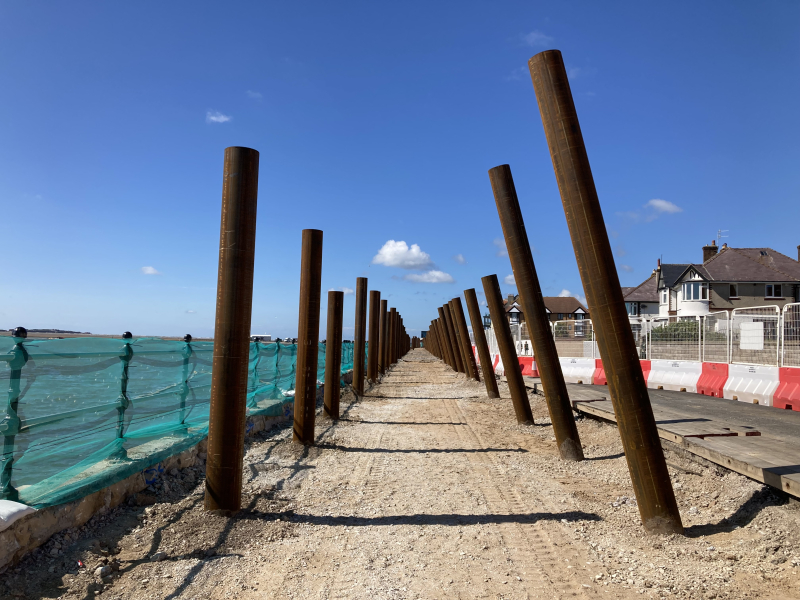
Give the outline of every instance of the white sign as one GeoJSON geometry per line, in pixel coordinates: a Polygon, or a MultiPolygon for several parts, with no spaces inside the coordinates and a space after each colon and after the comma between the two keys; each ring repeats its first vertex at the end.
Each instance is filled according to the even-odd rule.
{"type": "Polygon", "coordinates": [[[745,350],[764,350],[764,322],[746,322],[740,324],[740,349],[745,350]]]}

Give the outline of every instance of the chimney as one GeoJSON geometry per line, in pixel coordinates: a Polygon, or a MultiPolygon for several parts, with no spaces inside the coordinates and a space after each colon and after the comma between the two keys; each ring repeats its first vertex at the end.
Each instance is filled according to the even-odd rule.
{"type": "Polygon", "coordinates": [[[507,303],[509,304],[513,304],[514,302],[515,297],[513,294],[509,294],[508,296],[507,294],[507,303]]]}
{"type": "Polygon", "coordinates": [[[708,245],[703,247],[703,263],[705,263],[716,255],[718,251],[718,248],[715,241],[714,240],[708,245]]]}

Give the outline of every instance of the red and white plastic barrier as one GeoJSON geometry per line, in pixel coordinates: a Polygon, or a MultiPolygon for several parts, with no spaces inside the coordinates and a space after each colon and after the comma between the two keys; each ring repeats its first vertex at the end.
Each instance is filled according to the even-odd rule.
{"type": "Polygon", "coordinates": [[[697,384],[702,372],[702,362],[651,360],[651,368],[647,383],[648,388],[690,392],[697,393],[697,384]]]}
{"type": "Polygon", "coordinates": [[[800,411],[800,368],[783,367],[779,369],[779,384],[773,396],[773,406],[777,408],[800,411]]]}
{"type": "Polygon", "coordinates": [[[596,366],[595,359],[589,358],[560,358],[559,360],[565,381],[569,383],[573,383],[592,384],[596,366]]]}
{"type": "Polygon", "coordinates": [[[723,388],[723,397],[740,401],[768,406],[772,406],[773,396],[779,385],[780,381],[778,367],[744,365],[730,364],[729,369],[729,377],[723,388]]]}
{"type": "Polygon", "coordinates": [[[697,393],[719,398],[723,398],[724,388],[729,376],[729,365],[726,363],[702,363],[702,373],[697,383],[697,393]]]}
{"type": "MultiPolygon", "coordinates": [[[[800,368],[718,363],[703,363],[690,361],[640,360],[647,388],[692,392],[709,396],[786,409],[800,411],[800,368]]],[[[582,358],[561,358],[559,362],[566,382],[600,385],[607,385],[604,368],[600,359],[582,358]]],[[[524,376],[539,377],[534,357],[518,357],[517,362],[524,376]]],[[[505,370],[499,353],[492,356],[495,374],[504,375],[505,370]]],[[[478,361],[476,348],[472,346],[478,361]]]]}

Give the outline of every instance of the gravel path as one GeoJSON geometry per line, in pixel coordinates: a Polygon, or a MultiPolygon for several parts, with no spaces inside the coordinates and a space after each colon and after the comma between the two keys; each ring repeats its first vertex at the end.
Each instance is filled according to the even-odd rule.
{"type": "Polygon", "coordinates": [[[531,395],[536,426],[517,427],[505,384],[499,400],[487,400],[484,385],[465,380],[423,350],[413,350],[358,402],[348,392],[343,399],[344,416],[337,424],[318,419],[317,446],[306,449],[291,442],[291,428],[274,429],[248,442],[245,463],[245,509],[234,518],[202,511],[202,467],[172,473],[152,496],[153,506],[128,505],[92,519],[83,529],[59,536],[0,579],[1,598],[251,598],[375,599],[380,598],[800,598],[800,509],[756,482],[667,453],[687,536],[650,536],[643,533],[616,427],[584,418],[577,422],[588,461],[567,464],[558,459],[543,398],[531,395]]]}

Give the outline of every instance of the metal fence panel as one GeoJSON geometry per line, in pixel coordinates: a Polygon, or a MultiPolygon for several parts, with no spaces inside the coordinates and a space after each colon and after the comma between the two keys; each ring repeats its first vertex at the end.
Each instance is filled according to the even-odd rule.
{"type": "Polygon", "coordinates": [[[782,333],[782,350],[781,365],[785,367],[800,367],[800,303],[792,303],[784,306],[783,310],[781,331],[782,333]]]}
{"type": "Polygon", "coordinates": [[[775,366],[779,365],[779,353],[780,311],[778,306],[765,306],[741,309],[734,309],[731,314],[730,351],[731,363],[775,366]]]}
{"type": "Polygon", "coordinates": [[[648,358],[652,360],[676,360],[701,361],[700,330],[700,318],[694,317],[666,317],[651,319],[648,334],[648,358]]]}
{"type": "Polygon", "coordinates": [[[596,344],[591,320],[565,320],[553,322],[553,335],[558,356],[575,358],[579,357],[590,358],[599,357],[596,348],[596,344]]]}
{"type": "Polygon", "coordinates": [[[721,311],[723,312],[711,313],[702,317],[703,354],[702,359],[705,362],[728,363],[730,358],[730,322],[727,311],[721,311]]]}

